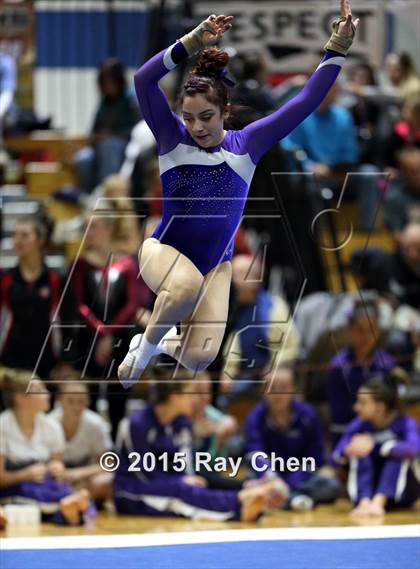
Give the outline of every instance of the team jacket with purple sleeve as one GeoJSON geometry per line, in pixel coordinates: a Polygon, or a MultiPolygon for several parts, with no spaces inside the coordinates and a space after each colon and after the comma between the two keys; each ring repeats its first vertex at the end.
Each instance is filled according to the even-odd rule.
{"type": "Polygon", "coordinates": [[[114,500],[117,510],[122,513],[140,515],[179,515],[195,519],[209,519],[221,521],[231,519],[239,519],[241,506],[238,497],[238,492],[225,490],[216,490],[194,486],[187,483],[183,477],[194,473],[192,457],[192,424],[186,416],[179,416],[166,426],[161,424],[152,406],[148,405],[144,409],[134,412],[130,419],[124,419],[120,427],[117,438],[117,446],[120,462],[114,481],[114,500]]]}
{"type": "Polygon", "coordinates": [[[152,405],[147,405],[146,407],[134,412],[129,419],[122,424],[117,437],[117,445],[120,458],[120,464],[116,474],[116,480],[121,477],[134,476],[142,480],[158,479],[169,475],[174,476],[184,476],[192,473],[192,450],[193,438],[191,421],[185,416],[176,417],[169,425],[161,425],[152,405]],[[128,469],[133,464],[134,458],[129,456],[132,452],[140,454],[142,459],[147,452],[154,455],[156,459],[156,466],[147,470],[142,468],[143,462],[138,464],[139,471],[128,469]],[[182,461],[176,462],[176,453],[182,453],[182,461]],[[163,455],[168,458],[166,463],[158,458],[163,455]]]}
{"type": "MultiPolygon", "coordinates": [[[[271,453],[285,461],[289,458],[294,457],[300,460],[305,457],[313,457],[318,469],[324,464],[323,435],[321,425],[314,409],[309,404],[294,400],[292,404],[292,417],[288,427],[283,429],[274,424],[270,417],[267,402],[260,402],[251,410],[246,419],[245,427],[246,447],[247,458],[250,462],[255,452],[263,452],[269,455],[267,459],[262,457],[254,458],[257,469],[253,471],[259,477],[271,474],[271,453]],[[258,471],[266,466],[268,470],[264,472],[258,471]]],[[[312,473],[300,470],[295,472],[275,472],[282,478],[294,489],[310,477],[312,473]]]]}
{"type": "Polygon", "coordinates": [[[356,419],[351,422],[332,454],[332,463],[336,466],[349,464],[348,487],[349,494],[352,501],[357,502],[361,499],[367,497],[371,498],[375,493],[380,493],[397,502],[411,503],[419,497],[420,483],[420,437],[419,426],[414,418],[404,415],[398,415],[390,425],[383,429],[376,429],[371,422],[356,419]],[[344,452],[354,435],[367,433],[373,436],[375,445],[369,456],[360,458],[348,458],[344,452]]]}
{"type": "Polygon", "coordinates": [[[328,50],[319,66],[298,95],[270,115],[254,122],[239,131],[227,131],[221,145],[209,148],[202,148],[191,138],[179,117],[171,110],[158,82],[162,77],[188,56],[181,42],[177,42],[148,61],[135,73],[135,88],[144,118],[157,140],[160,171],[164,198],[162,220],[152,235],[162,243],[171,245],[190,259],[204,275],[220,263],[231,259],[233,250],[233,238],[241,219],[251,180],[257,163],[264,153],[289,133],[319,106],[333,84],[345,60],[345,56],[328,50]]]}
{"type": "Polygon", "coordinates": [[[332,459],[335,464],[344,464],[348,462],[345,451],[353,436],[357,434],[367,433],[372,435],[375,441],[375,446],[372,452],[374,456],[381,457],[388,457],[400,460],[409,459],[420,459],[420,438],[419,427],[415,419],[411,417],[403,415],[399,415],[387,428],[381,430],[375,429],[372,423],[358,419],[352,421],[333,452],[332,459]]]}
{"type": "Polygon", "coordinates": [[[383,373],[395,367],[395,361],[393,357],[383,350],[377,349],[373,352],[370,363],[364,366],[355,361],[355,357],[351,348],[346,348],[342,350],[331,360],[327,386],[331,418],[331,428],[333,443],[333,447],[337,444],[350,422],[355,416],[353,408],[356,400],[357,390],[363,385],[374,375],[378,373],[383,373]]]}

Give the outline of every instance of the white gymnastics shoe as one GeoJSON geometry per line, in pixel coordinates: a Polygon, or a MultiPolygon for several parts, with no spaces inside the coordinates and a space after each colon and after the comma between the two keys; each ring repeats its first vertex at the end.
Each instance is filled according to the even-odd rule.
{"type": "Polygon", "coordinates": [[[174,325],[164,336],[158,344],[151,344],[144,336],[144,334],[137,334],[131,339],[128,352],[123,361],[118,368],[118,377],[125,390],[131,387],[137,383],[152,357],[166,351],[164,342],[172,338],[177,335],[177,329],[174,325]]]}
{"type": "Polygon", "coordinates": [[[131,339],[128,352],[124,359],[118,368],[118,378],[125,389],[128,389],[137,383],[144,370],[155,353],[157,346],[148,342],[144,336],[144,334],[137,334],[131,339]]]}

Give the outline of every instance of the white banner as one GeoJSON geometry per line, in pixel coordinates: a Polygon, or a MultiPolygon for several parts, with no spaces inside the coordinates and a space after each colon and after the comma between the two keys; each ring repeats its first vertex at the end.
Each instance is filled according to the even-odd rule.
{"type": "MultiPolygon", "coordinates": [[[[273,72],[306,72],[318,62],[324,45],[331,33],[331,22],[339,14],[338,1],[304,1],[300,0],[276,2],[264,1],[221,1],[198,2],[194,5],[195,15],[204,18],[213,13],[231,15],[235,16],[232,29],[226,34],[223,45],[233,47],[239,51],[250,50],[263,51],[273,72]]],[[[386,2],[373,0],[364,2],[356,1],[352,3],[352,12],[361,19],[356,40],[351,51],[352,57],[362,58],[373,64],[380,64],[383,58],[384,48],[385,16],[386,2]]]]}

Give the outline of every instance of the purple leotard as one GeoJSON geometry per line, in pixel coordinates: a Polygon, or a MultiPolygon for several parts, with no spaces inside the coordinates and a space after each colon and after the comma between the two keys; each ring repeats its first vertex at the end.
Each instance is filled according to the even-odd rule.
{"type": "Polygon", "coordinates": [[[158,146],[159,162],[163,193],[163,211],[162,220],[152,235],[162,243],[170,245],[189,258],[204,275],[220,263],[231,259],[233,251],[233,239],[240,222],[255,167],[261,156],[275,144],[289,133],[319,106],[333,84],[345,60],[345,56],[328,50],[319,66],[298,95],[270,115],[254,122],[239,131],[227,131],[221,145],[204,149],[192,139],[180,118],[172,112],[165,96],[158,85],[158,81],[167,73],[188,56],[181,42],[177,42],[148,61],[135,73],[135,88],[144,118],[155,136],[158,146]]]}

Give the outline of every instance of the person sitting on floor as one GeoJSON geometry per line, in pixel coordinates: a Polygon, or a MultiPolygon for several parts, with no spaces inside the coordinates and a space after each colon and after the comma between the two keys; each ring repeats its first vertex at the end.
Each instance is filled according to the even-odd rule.
{"type": "Polygon", "coordinates": [[[394,506],[403,507],[412,505],[420,495],[420,436],[419,427],[415,419],[402,412],[399,391],[399,384],[402,378],[402,373],[394,370],[384,377],[376,376],[359,389],[355,409],[358,417],[351,423],[332,454],[333,462],[336,466],[349,465],[348,484],[349,495],[355,507],[352,511],[352,515],[359,518],[383,516],[386,510],[394,506]]]}
{"type": "Polygon", "coordinates": [[[325,467],[324,438],[320,421],[313,407],[306,403],[300,401],[295,397],[296,389],[294,382],[294,373],[291,365],[282,365],[267,376],[267,388],[262,401],[251,410],[246,419],[245,430],[247,457],[251,464],[252,474],[258,478],[280,477],[288,486],[291,492],[286,507],[296,510],[308,510],[313,508],[316,503],[334,502],[340,492],[340,485],[325,467]],[[273,456],[280,458],[286,463],[283,471],[278,464],[273,462],[273,456]],[[308,471],[303,461],[309,458],[313,461],[308,471]],[[300,462],[288,467],[289,460],[300,462]]]}
{"type": "Polygon", "coordinates": [[[65,446],[63,454],[63,459],[66,469],[65,479],[76,488],[87,488],[93,499],[100,501],[111,499],[112,495],[112,475],[102,469],[99,463],[101,455],[112,448],[112,443],[110,435],[110,427],[99,414],[89,409],[89,397],[87,385],[78,378],[76,373],[73,377],[59,383],[58,396],[58,406],[48,415],[56,420],[65,433],[65,446]]]}
{"type": "Polygon", "coordinates": [[[62,461],[62,455],[64,448],[64,434],[59,424],[46,414],[49,408],[49,395],[44,382],[32,377],[30,372],[3,368],[0,372],[0,382],[8,409],[0,414],[0,501],[4,503],[38,503],[44,519],[53,523],[80,524],[91,511],[89,492],[85,489],[74,491],[69,484],[65,482],[65,467],[62,461]]]}
{"type": "Polygon", "coordinates": [[[117,445],[120,461],[114,480],[114,501],[118,512],[133,515],[172,516],[223,521],[232,520],[255,521],[268,506],[278,506],[285,501],[285,487],[277,481],[269,481],[256,488],[244,488],[239,491],[210,489],[203,478],[195,474],[193,451],[193,434],[191,420],[197,381],[183,369],[183,377],[172,380],[168,377],[158,377],[152,392],[152,402],[121,423],[117,439],[117,445]],[[150,461],[148,465],[143,457],[149,457],[150,461]]]}

